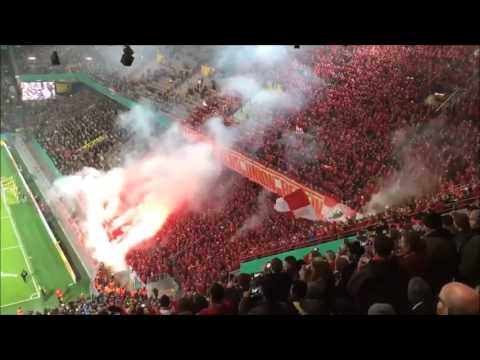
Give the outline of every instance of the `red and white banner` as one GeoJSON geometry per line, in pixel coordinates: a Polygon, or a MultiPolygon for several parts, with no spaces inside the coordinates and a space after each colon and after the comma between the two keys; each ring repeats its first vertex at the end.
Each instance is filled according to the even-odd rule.
{"type": "MultiPolygon", "coordinates": [[[[315,212],[317,219],[324,221],[343,221],[349,217],[353,217],[357,214],[354,210],[332,198],[309,188],[270,168],[263,165],[236,151],[224,148],[218,144],[214,144],[216,154],[221,157],[225,165],[234,171],[272,192],[284,197],[300,189],[304,192],[315,212]]],[[[195,141],[204,141],[212,143],[206,136],[188,127],[183,127],[183,132],[186,137],[195,141]]]]}
{"type": "Polygon", "coordinates": [[[314,221],[319,220],[319,218],[316,214],[315,210],[311,205],[308,197],[302,189],[298,189],[292,193],[283,197],[278,198],[274,206],[274,209],[279,212],[290,212],[296,218],[303,218],[314,221]]]}

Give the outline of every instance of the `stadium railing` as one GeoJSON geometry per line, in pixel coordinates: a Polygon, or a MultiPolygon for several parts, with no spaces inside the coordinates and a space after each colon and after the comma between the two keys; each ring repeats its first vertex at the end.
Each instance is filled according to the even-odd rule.
{"type": "MultiPolygon", "coordinates": [[[[348,228],[336,233],[327,235],[311,240],[288,246],[283,246],[273,249],[251,256],[244,257],[239,261],[242,263],[288,251],[321,244],[328,242],[350,237],[367,228],[374,228],[379,226],[384,222],[376,222],[376,223],[360,225],[355,224],[348,228]]],[[[472,196],[455,201],[442,210],[441,213],[446,213],[465,208],[476,201],[480,200],[480,196],[472,196]]],[[[413,212],[405,215],[409,217],[413,217],[420,214],[422,212],[413,212]]],[[[386,222],[391,224],[392,220],[387,219],[386,222]]]]}

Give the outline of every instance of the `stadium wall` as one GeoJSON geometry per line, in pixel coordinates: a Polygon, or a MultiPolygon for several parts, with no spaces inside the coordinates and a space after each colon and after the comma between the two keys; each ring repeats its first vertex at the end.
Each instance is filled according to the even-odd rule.
{"type": "Polygon", "coordinates": [[[293,256],[297,259],[303,259],[305,255],[312,251],[316,249],[323,255],[329,250],[337,252],[340,247],[344,244],[345,240],[349,240],[350,241],[356,239],[356,237],[350,237],[350,238],[338,240],[318,245],[311,246],[293,250],[286,252],[265,257],[260,258],[250,261],[245,262],[240,264],[240,272],[252,274],[257,273],[263,271],[265,265],[269,262],[274,258],[278,258],[284,260],[288,256],[293,256]]]}

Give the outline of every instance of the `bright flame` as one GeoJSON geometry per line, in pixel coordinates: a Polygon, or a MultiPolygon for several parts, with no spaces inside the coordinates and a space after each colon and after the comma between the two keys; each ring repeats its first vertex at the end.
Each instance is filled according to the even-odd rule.
{"type": "Polygon", "coordinates": [[[208,184],[220,174],[221,164],[214,156],[213,147],[209,144],[192,144],[178,138],[178,129],[167,132],[160,146],[156,147],[142,158],[126,163],[123,168],[117,168],[104,172],[91,168],[83,168],[79,173],[56,180],[50,196],[59,197],[76,216],[76,220],[84,232],[83,246],[88,249],[94,259],[111,267],[114,272],[122,271],[127,268],[125,257],[129,250],[152,238],[161,228],[171,213],[185,204],[196,203],[207,191],[208,184]]]}
{"type": "Polygon", "coordinates": [[[134,198],[136,204],[126,200],[125,194],[136,192],[128,188],[129,184],[126,180],[126,173],[124,169],[115,169],[105,174],[100,173],[93,169],[84,169],[79,175],[78,179],[84,186],[77,194],[79,205],[85,215],[83,225],[86,235],[84,246],[92,251],[92,255],[95,259],[108,265],[115,271],[125,270],[125,256],[130,249],[153,237],[163,225],[172,210],[151,194],[141,194],[134,198]]]}

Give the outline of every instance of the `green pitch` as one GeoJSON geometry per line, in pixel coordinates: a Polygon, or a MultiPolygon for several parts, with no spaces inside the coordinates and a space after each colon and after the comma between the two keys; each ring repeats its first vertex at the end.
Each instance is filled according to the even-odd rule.
{"type": "Polygon", "coordinates": [[[56,288],[61,288],[67,300],[69,292],[75,292],[74,280],[65,265],[48,232],[45,224],[39,214],[17,170],[4,145],[0,145],[1,162],[0,173],[1,202],[0,215],[1,220],[0,249],[0,314],[14,314],[18,306],[22,306],[26,310],[42,310],[46,305],[52,306],[56,304],[56,300],[53,294],[56,288]],[[46,289],[49,295],[45,299],[41,295],[41,288],[46,289]],[[23,270],[27,271],[28,275],[24,281],[20,275],[23,270]]]}
{"type": "Polygon", "coordinates": [[[32,277],[27,277],[25,283],[19,275],[25,269],[28,273],[30,266],[27,261],[27,257],[16,234],[17,231],[12,218],[8,213],[9,209],[6,204],[11,203],[15,203],[13,197],[2,189],[1,214],[0,227],[1,225],[0,252],[1,285],[0,294],[0,303],[2,307],[35,299],[39,297],[38,286],[32,277]]]}

